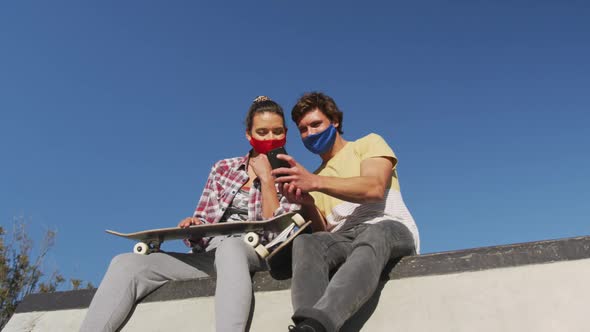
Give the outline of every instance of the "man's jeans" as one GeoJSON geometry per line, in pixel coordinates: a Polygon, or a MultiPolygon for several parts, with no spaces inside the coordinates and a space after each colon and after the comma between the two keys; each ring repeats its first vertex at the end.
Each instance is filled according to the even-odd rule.
{"type": "Polygon", "coordinates": [[[328,332],[338,331],[345,321],[353,315],[372,295],[377,287],[382,270],[390,259],[415,254],[414,238],[408,228],[399,222],[387,220],[374,224],[360,224],[350,229],[333,233],[323,232],[301,235],[295,239],[293,247],[293,274],[291,287],[294,312],[293,321],[297,323],[307,318],[312,318],[324,325],[328,332]],[[330,281],[330,273],[337,268],[330,281]]]}

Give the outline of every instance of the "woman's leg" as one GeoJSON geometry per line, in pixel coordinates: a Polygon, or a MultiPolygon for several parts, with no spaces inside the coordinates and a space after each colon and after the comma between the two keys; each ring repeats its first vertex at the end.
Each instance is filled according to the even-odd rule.
{"type": "Polygon", "coordinates": [[[266,265],[265,261],[259,258],[252,247],[247,244],[240,238],[235,237],[231,237],[224,240],[216,250],[215,259],[215,264],[217,277],[215,301],[216,323],[216,331],[221,332],[226,332],[245,331],[251,308],[251,303],[253,294],[252,287],[251,272],[266,270],[266,265]]]}
{"type": "Polygon", "coordinates": [[[178,280],[209,276],[205,271],[212,271],[212,256],[200,254],[177,254],[155,253],[148,255],[142,255],[131,253],[117,255],[112,261],[99,287],[94,296],[80,330],[84,332],[111,331],[116,331],[125,320],[136,302],[170,280],[178,280]],[[182,257],[189,261],[192,265],[182,262],[182,257]]]}

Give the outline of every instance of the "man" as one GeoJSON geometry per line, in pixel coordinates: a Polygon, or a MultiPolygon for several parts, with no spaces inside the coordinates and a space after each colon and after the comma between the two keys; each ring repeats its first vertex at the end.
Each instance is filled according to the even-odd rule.
{"type": "Polygon", "coordinates": [[[384,266],[391,259],[417,253],[419,248],[418,230],[401,196],[396,171],[397,159],[389,146],[379,135],[370,134],[355,141],[347,141],[342,136],[343,115],[332,98],[322,93],[312,92],[303,95],[292,109],[292,119],[296,123],[305,146],[312,152],[320,156],[323,162],[314,173],[310,173],[290,156],[279,155],[280,159],[288,161],[292,167],[275,169],[272,174],[285,174],[275,180],[283,185],[283,192],[291,202],[302,204],[302,208],[310,218],[321,218],[327,230],[299,236],[294,242],[293,249],[292,303],[294,310],[293,320],[296,325],[288,327],[290,331],[338,331],[342,326],[374,293],[384,266]]]}

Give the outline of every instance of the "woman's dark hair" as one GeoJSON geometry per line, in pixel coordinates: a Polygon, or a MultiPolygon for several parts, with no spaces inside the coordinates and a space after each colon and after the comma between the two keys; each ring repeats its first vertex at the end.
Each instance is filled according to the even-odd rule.
{"type": "Polygon", "coordinates": [[[304,94],[297,102],[293,108],[291,114],[292,119],[297,125],[302,117],[308,112],[318,109],[333,122],[336,122],[340,125],[336,128],[340,134],[343,134],[343,113],[341,112],[332,98],[320,92],[310,92],[304,94]]]}
{"type": "Polygon", "coordinates": [[[245,122],[247,131],[250,132],[252,128],[254,115],[269,112],[274,113],[278,115],[282,118],[283,127],[287,128],[286,127],[283,110],[281,106],[272,100],[268,97],[264,96],[258,96],[253,102],[248,111],[245,122]]]}

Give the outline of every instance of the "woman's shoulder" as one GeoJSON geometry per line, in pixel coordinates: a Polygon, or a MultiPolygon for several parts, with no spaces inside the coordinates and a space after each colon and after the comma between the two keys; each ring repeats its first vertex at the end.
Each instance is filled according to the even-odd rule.
{"type": "Polygon", "coordinates": [[[222,159],[216,162],[213,167],[218,169],[221,168],[234,168],[246,163],[247,161],[247,156],[242,156],[238,157],[234,157],[230,158],[222,159]]]}

